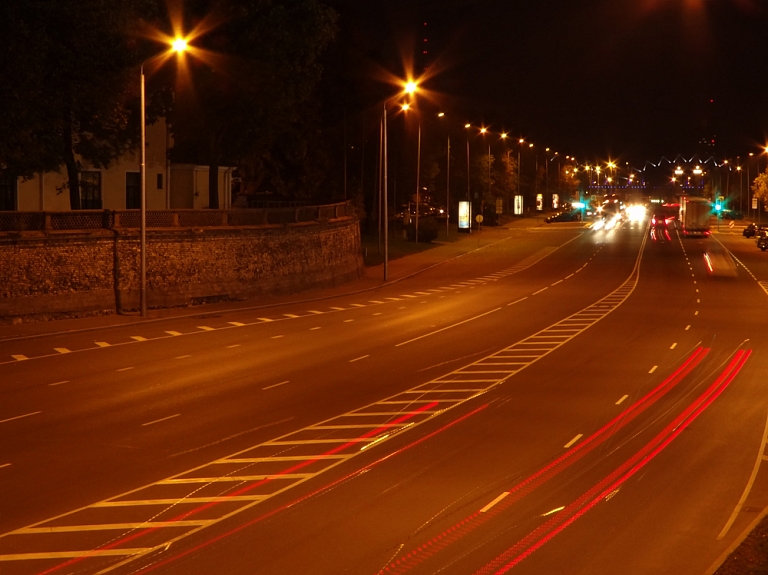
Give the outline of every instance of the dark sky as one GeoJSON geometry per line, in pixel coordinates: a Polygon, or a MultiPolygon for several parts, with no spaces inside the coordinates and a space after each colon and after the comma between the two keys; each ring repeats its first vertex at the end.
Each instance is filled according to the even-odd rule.
{"type": "Polygon", "coordinates": [[[533,141],[588,160],[610,156],[626,158],[635,163],[661,158],[712,152],[700,149],[700,138],[716,136],[715,154],[721,158],[761,151],[768,137],[768,0],[383,0],[341,0],[336,4],[346,22],[354,22],[355,36],[369,56],[395,68],[392,55],[401,52],[407,59],[421,48],[422,20],[428,23],[430,50],[437,58],[429,84],[437,93],[440,107],[474,122],[485,122],[495,129],[507,128],[533,141]]]}

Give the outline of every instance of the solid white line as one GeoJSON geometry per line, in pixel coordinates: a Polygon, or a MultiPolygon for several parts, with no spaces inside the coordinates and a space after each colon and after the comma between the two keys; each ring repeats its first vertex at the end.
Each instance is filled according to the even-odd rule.
{"type": "Polygon", "coordinates": [[[365,355],[351,360],[349,360],[349,363],[357,362],[357,361],[370,357],[370,355],[365,355]]]}
{"type": "Polygon", "coordinates": [[[614,404],[619,405],[625,401],[629,396],[628,395],[624,395],[623,397],[618,400],[618,401],[614,404]]]}
{"type": "Polygon", "coordinates": [[[541,289],[533,293],[532,295],[536,295],[548,289],[548,285],[547,287],[541,289]]]}
{"type": "Polygon", "coordinates": [[[68,383],[70,381],[68,380],[64,380],[66,381],[61,381],[54,383],[49,384],[49,386],[55,386],[68,383]]]}
{"type": "Polygon", "coordinates": [[[740,499],[726,524],[716,539],[721,541],[727,534],[736,518],[741,511],[744,504],[751,490],[757,475],[760,468],[760,462],[765,458],[763,454],[768,440],[768,417],[763,432],[762,442],[760,445],[758,456],[756,460],[750,477],[740,499]]]}
{"type": "Polygon", "coordinates": [[[515,301],[508,304],[506,305],[509,306],[510,306],[525,300],[529,297],[527,296],[524,297],[519,299],[515,301]]]}
{"type": "Polygon", "coordinates": [[[492,501],[486,505],[486,506],[479,510],[480,513],[485,513],[499,502],[509,495],[509,492],[504,492],[501,494],[492,501]]]}
{"type": "Polygon", "coordinates": [[[169,416],[160,419],[145,423],[141,424],[143,426],[147,426],[174,418],[179,416],[182,414],[177,414],[169,416]]]}
{"type": "Polygon", "coordinates": [[[262,388],[262,390],[267,390],[273,388],[289,383],[290,380],[287,380],[282,382],[265,387],[262,388]]]}
{"type": "Polygon", "coordinates": [[[99,341],[95,342],[96,345],[103,348],[104,347],[110,347],[108,346],[112,345],[107,342],[102,342],[99,341]]]}
{"type": "Polygon", "coordinates": [[[650,374],[655,372],[658,367],[657,365],[654,365],[649,371],[648,373],[650,374]]]}
{"type": "Polygon", "coordinates": [[[37,411],[30,413],[26,414],[5,419],[4,420],[0,420],[0,423],[3,423],[23,418],[27,417],[41,413],[41,411],[37,411]]]}
{"type": "Polygon", "coordinates": [[[411,343],[420,339],[425,338],[430,336],[452,328],[485,316],[500,310],[502,308],[497,308],[490,311],[457,323],[423,335],[404,342],[399,343],[394,346],[397,347],[411,343]]]}
{"type": "Polygon", "coordinates": [[[563,447],[567,449],[571,447],[583,437],[583,434],[579,434],[576,436],[563,447]]]}

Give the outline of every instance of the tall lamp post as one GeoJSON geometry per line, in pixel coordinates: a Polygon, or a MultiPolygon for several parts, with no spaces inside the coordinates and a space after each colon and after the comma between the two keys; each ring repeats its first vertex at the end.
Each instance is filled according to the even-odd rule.
{"type": "MultiPolygon", "coordinates": [[[[142,62],[140,69],[140,116],[141,120],[140,141],[140,172],[141,188],[140,211],[140,309],[141,317],[146,317],[147,313],[146,258],[147,260],[146,237],[146,122],[145,97],[145,77],[144,66],[159,55],[155,55],[142,62]]],[[[182,38],[177,38],[169,45],[172,51],[180,54],[186,51],[188,47],[187,41],[182,38]]]]}
{"type": "MultiPolygon", "coordinates": [[[[446,240],[448,239],[449,233],[450,196],[450,132],[448,132],[447,137],[446,169],[446,240]]],[[[441,112],[437,114],[439,118],[444,118],[446,113],[441,112]]]]}
{"type": "Polygon", "coordinates": [[[521,154],[522,144],[524,143],[524,139],[520,137],[519,142],[518,154],[517,177],[517,195],[522,198],[521,183],[521,154]]]}
{"type": "MultiPolygon", "coordinates": [[[[382,139],[383,147],[382,161],[383,183],[383,209],[384,239],[384,254],[383,279],[386,283],[388,279],[388,230],[389,226],[388,215],[388,135],[387,110],[387,104],[389,100],[385,100],[383,106],[383,135],[382,139]]],[[[410,80],[403,85],[403,93],[408,94],[414,94],[418,88],[417,82],[410,80]]],[[[407,104],[402,107],[407,111],[407,104]]],[[[398,96],[402,95],[401,92],[398,96]]]]}

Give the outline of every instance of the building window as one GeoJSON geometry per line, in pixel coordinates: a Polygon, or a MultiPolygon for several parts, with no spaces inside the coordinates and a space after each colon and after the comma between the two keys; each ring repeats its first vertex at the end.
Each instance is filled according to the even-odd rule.
{"type": "Polygon", "coordinates": [[[126,209],[141,209],[141,176],[140,172],[126,172],[126,209]]]}
{"type": "Polygon", "coordinates": [[[81,209],[102,209],[101,173],[97,171],[83,171],[80,176],[81,194],[81,209]]]}
{"type": "Polygon", "coordinates": [[[157,188],[158,190],[162,190],[163,188],[163,174],[159,173],[158,175],[157,173],[157,188]]]}
{"type": "Polygon", "coordinates": [[[0,170],[0,211],[12,211],[16,210],[17,188],[17,178],[7,170],[0,170]]]}

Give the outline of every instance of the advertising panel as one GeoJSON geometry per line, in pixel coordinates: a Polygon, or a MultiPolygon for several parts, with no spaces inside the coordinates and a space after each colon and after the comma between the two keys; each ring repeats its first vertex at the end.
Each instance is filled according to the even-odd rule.
{"type": "Polygon", "coordinates": [[[543,194],[537,194],[536,197],[536,210],[538,211],[542,211],[543,209],[543,194]]]}
{"type": "Polygon", "coordinates": [[[523,213],[523,196],[521,195],[515,195],[514,200],[514,215],[522,215],[523,213]]]}
{"type": "Polygon", "coordinates": [[[553,193],[552,196],[552,208],[557,210],[560,206],[559,198],[559,194],[553,193]]]}
{"type": "Polygon", "coordinates": [[[467,201],[460,201],[458,211],[458,223],[459,231],[470,232],[471,230],[471,202],[467,201]]]}

